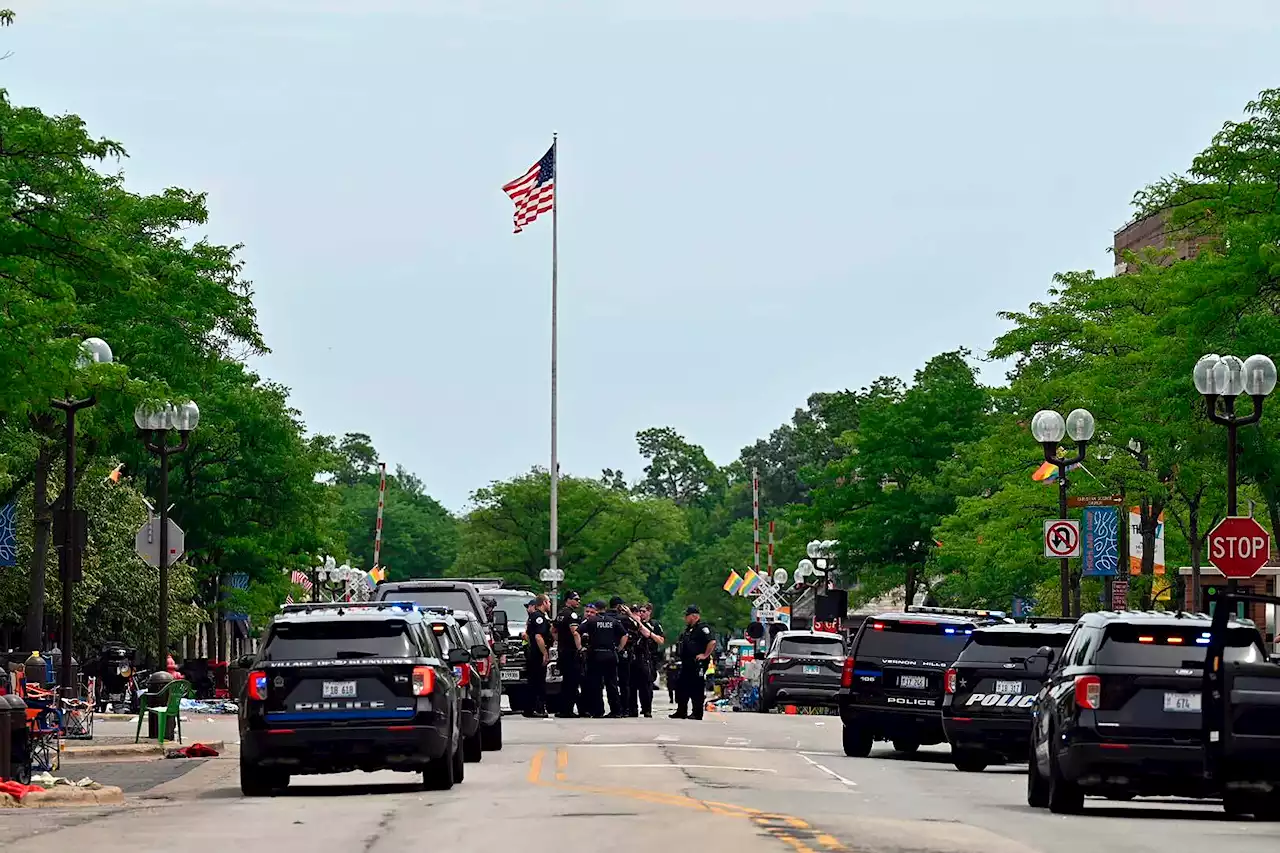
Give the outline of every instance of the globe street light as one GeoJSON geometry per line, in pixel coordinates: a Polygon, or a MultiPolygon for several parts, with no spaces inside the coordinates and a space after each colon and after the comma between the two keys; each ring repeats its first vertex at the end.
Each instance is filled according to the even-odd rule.
{"type": "Polygon", "coordinates": [[[135,410],[134,419],[140,438],[147,449],[158,456],[160,461],[159,501],[160,514],[159,531],[159,586],[158,661],[165,661],[169,653],[168,641],[169,573],[169,545],[168,518],[169,457],[187,449],[190,435],[198,425],[200,417],[199,408],[193,400],[178,406],[171,404],[154,405],[142,404],[135,410]],[[174,431],[179,433],[179,442],[176,446],[169,443],[169,434],[174,431]]]}
{"type": "MultiPolygon", "coordinates": [[[[65,462],[64,489],[59,499],[61,503],[62,521],[60,534],[55,523],[55,545],[59,551],[59,565],[62,595],[60,636],[62,649],[58,678],[64,697],[75,698],[76,685],[72,683],[73,597],[74,584],[81,579],[83,550],[87,542],[87,514],[75,510],[76,471],[75,414],[96,404],[96,397],[91,395],[83,399],[70,398],[51,400],[52,408],[65,412],[65,462]]],[[[82,342],[76,364],[79,369],[93,364],[112,363],[113,356],[110,346],[101,338],[91,337],[82,342]]],[[[39,648],[42,637],[27,637],[38,642],[31,648],[39,648]]]]}
{"type": "MultiPolygon", "coordinates": [[[[1089,441],[1094,437],[1096,425],[1093,415],[1085,409],[1079,408],[1070,412],[1065,419],[1058,412],[1051,410],[1042,410],[1036,413],[1031,422],[1031,431],[1035,440],[1042,445],[1044,461],[1057,467],[1059,491],[1059,518],[1063,520],[1069,519],[1067,501],[1069,484],[1068,469],[1084,462],[1089,441]],[[1071,459],[1060,455],[1060,443],[1068,434],[1076,444],[1076,454],[1071,459]]],[[[1076,615],[1079,615],[1078,588],[1072,583],[1069,559],[1063,557],[1060,566],[1060,591],[1062,616],[1069,616],[1071,612],[1072,589],[1076,594],[1076,615]]]]}
{"type": "Polygon", "coordinates": [[[1251,425],[1260,421],[1265,400],[1275,389],[1277,382],[1277,368],[1269,357],[1257,353],[1243,361],[1233,355],[1221,356],[1210,354],[1202,357],[1193,368],[1193,381],[1197,390],[1205,399],[1208,417],[1211,422],[1227,427],[1228,440],[1227,463],[1227,516],[1237,515],[1237,432],[1239,427],[1251,425]],[[1249,416],[1239,416],[1235,414],[1236,400],[1243,393],[1252,398],[1253,410],[1249,416]],[[1223,414],[1218,413],[1219,398],[1222,402],[1223,414]]]}

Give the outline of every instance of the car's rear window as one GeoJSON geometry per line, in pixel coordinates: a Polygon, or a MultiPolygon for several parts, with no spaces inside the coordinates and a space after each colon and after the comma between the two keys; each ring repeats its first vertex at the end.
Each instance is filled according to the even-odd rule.
{"type": "Polygon", "coordinates": [[[966,662],[987,663],[1005,663],[1018,660],[1025,660],[1045,645],[1058,651],[1065,647],[1069,634],[1064,632],[1008,631],[998,631],[986,632],[979,630],[972,635],[969,643],[958,658],[966,662]]]}
{"type": "Polygon", "coordinates": [[[813,637],[790,637],[781,639],[779,645],[779,654],[801,656],[831,656],[842,657],[844,653],[844,645],[842,639],[831,637],[813,637]]]}
{"type": "MultiPolygon", "coordinates": [[[[1096,663],[1100,665],[1123,665],[1186,668],[1202,668],[1205,662],[1209,633],[1203,625],[1185,626],[1148,626],[1129,624],[1114,624],[1107,627],[1104,640],[1097,654],[1096,663]]],[[[1256,629],[1236,628],[1227,631],[1227,646],[1224,656],[1227,661],[1242,662],[1266,662],[1266,656],[1259,644],[1256,629]]]]}
{"type": "Polygon", "coordinates": [[[883,620],[868,620],[863,630],[854,655],[881,658],[916,660],[947,664],[954,662],[973,631],[973,626],[961,623],[949,624],[883,620]]]}
{"type": "Polygon", "coordinates": [[[362,620],[340,621],[336,620],[304,623],[278,623],[274,625],[263,652],[262,659],[280,661],[354,659],[369,657],[416,657],[420,654],[405,622],[399,620],[377,621],[362,620]]]}
{"type": "Polygon", "coordinates": [[[382,600],[411,602],[427,606],[444,607],[454,610],[473,612],[474,608],[473,602],[467,592],[462,590],[435,589],[423,589],[419,590],[405,589],[391,589],[382,596],[382,600]]]}

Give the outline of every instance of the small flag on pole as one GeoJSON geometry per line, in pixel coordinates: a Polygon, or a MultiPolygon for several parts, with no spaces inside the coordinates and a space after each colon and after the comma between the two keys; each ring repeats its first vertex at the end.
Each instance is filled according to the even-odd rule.
{"type": "Polygon", "coordinates": [[[292,605],[294,602],[292,595],[287,595],[285,601],[285,605],[292,605]]]}
{"type": "Polygon", "coordinates": [[[104,484],[106,482],[119,483],[122,476],[122,473],[124,466],[123,462],[114,468],[107,476],[104,480],[104,484]]]}
{"type": "MultiPolygon", "coordinates": [[[[1044,462],[1040,466],[1032,475],[1032,479],[1037,482],[1051,482],[1057,479],[1059,475],[1058,466],[1048,462],[1044,462]]],[[[1068,473],[1082,466],[1079,464],[1068,466],[1068,473]]]]}
{"type": "Polygon", "coordinates": [[[556,167],[555,156],[555,145],[523,175],[505,185],[502,190],[511,198],[515,205],[514,220],[514,233],[523,231],[523,226],[531,223],[542,213],[552,211],[554,202],[554,188],[556,167]]]}
{"type": "Polygon", "coordinates": [[[748,569],[744,575],[741,595],[748,595],[758,587],[761,581],[760,575],[752,569],[748,569]]]}
{"type": "Polygon", "coordinates": [[[734,571],[731,572],[723,587],[724,590],[732,595],[737,595],[742,588],[743,582],[743,578],[734,571]]]}

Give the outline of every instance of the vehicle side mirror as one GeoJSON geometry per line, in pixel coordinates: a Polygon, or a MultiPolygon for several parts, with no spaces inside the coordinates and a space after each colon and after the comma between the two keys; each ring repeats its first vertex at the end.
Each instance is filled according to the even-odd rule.
{"type": "Polygon", "coordinates": [[[495,609],[492,615],[492,621],[495,627],[501,628],[505,632],[508,627],[508,614],[504,611],[495,609]]]}
{"type": "Polygon", "coordinates": [[[455,648],[448,651],[446,659],[450,665],[457,666],[467,664],[471,662],[471,654],[467,649],[455,648]]]}
{"type": "Polygon", "coordinates": [[[491,652],[488,645],[478,644],[471,647],[469,651],[471,661],[483,660],[490,657],[491,652]]]}
{"type": "Polygon", "coordinates": [[[244,655],[237,659],[237,667],[240,668],[247,669],[252,667],[256,656],[250,655],[244,655]]]}
{"type": "Polygon", "coordinates": [[[507,655],[510,651],[508,644],[506,642],[496,641],[493,644],[492,651],[495,656],[500,656],[507,655]]]}
{"type": "Polygon", "coordinates": [[[1027,660],[1043,659],[1047,666],[1052,666],[1056,656],[1055,650],[1049,646],[1042,646],[1027,660]]]}

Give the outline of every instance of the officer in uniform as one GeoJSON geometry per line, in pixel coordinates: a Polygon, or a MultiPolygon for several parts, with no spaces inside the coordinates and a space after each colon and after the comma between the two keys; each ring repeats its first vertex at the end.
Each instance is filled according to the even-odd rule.
{"type": "Polygon", "coordinates": [[[657,650],[666,639],[655,630],[649,619],[651,609],[649,605],[641,604],[628,614],[632,619],[631,639],[628,645],[633,647],[628,684],[627,704],[629,716],[651,717],[655,671],[654,662],[657,650]]]}
{"type": "MultiPolygon", "coordinates": [[[[614,610],[604,610],[583,621],[579,629],[582,636],[587,642],[588,678],[587,688],[593,702],[598,703],[602,686],[608,698],[609,712],[608,716],[612,718],[623,717],[623,712],[618,685],[618,653],[626,644],[626,628],[614,610]]],[[[592,716],[604,716],[602,707],[598,704],[593,710],[592,716]]]]}
{"type": "Polygon", "coordinates": [[[678,649],[680,660],[680,673],[676,691],[677,710],[669,716],[673,719],[687,719],[702,720],[704,710],[705,670],[716,646],[716,641],[710,627],[701,621],[700,610],[697,605],[689,605],[686,609],[686,628],[679,638],[678,649]]]}
{"type": "Polygon", "coordinates": [[[581,677],[580,656],[582,649],[582,640],[579,632],[580,618],[579,608],[581,603],[578,592],[569,592],[566,597],[564,607],[555,621],[558,665],[563,678],[561,693],[562,700],[558,716],[562,718],[574,718],[580,715],[574,712],[575,705],[579,706],[581,715],[586,716],[589,711],[585,703],[579,700],[578,694],[581,677]]]}
{"type": "Polygon", "coordinates": [[[635,649],[634,644],[636,638],[633,634],[635,621],[626,606],[624,599],[619,596],[613,596],[609,603],[609,612],[612,613],[622,627],[626,641],[619,646],[617,677],[621,702],[619,709],[621,716],[637,716],[631,706],[632,690],[630,680],[631,666],[635,649]]]}
{"type": "Polygon", "coordinates": [[[548,612],[550,607],[547,595],[539,595],[533,600],[529,619],[526,625],[526,663],[528,675],[528,687],[530,694],[530,706],[523,714],[527,717],[546,718],[546,670],[549,659],[549,653],[554,637],[548,612]]]}
{"type": "Polygon", "coordinates": [[[581,716],[601,717],[604,715],[603,680],[598,677],[588,645],[588,638],[582,632],[585,622],[605,610],[604,602],[597,601],[585,604],[583,620],[579,624],[579,635],[583,644],[583,652],[581,658],[582,673],[579,706],[581,716]]]}

